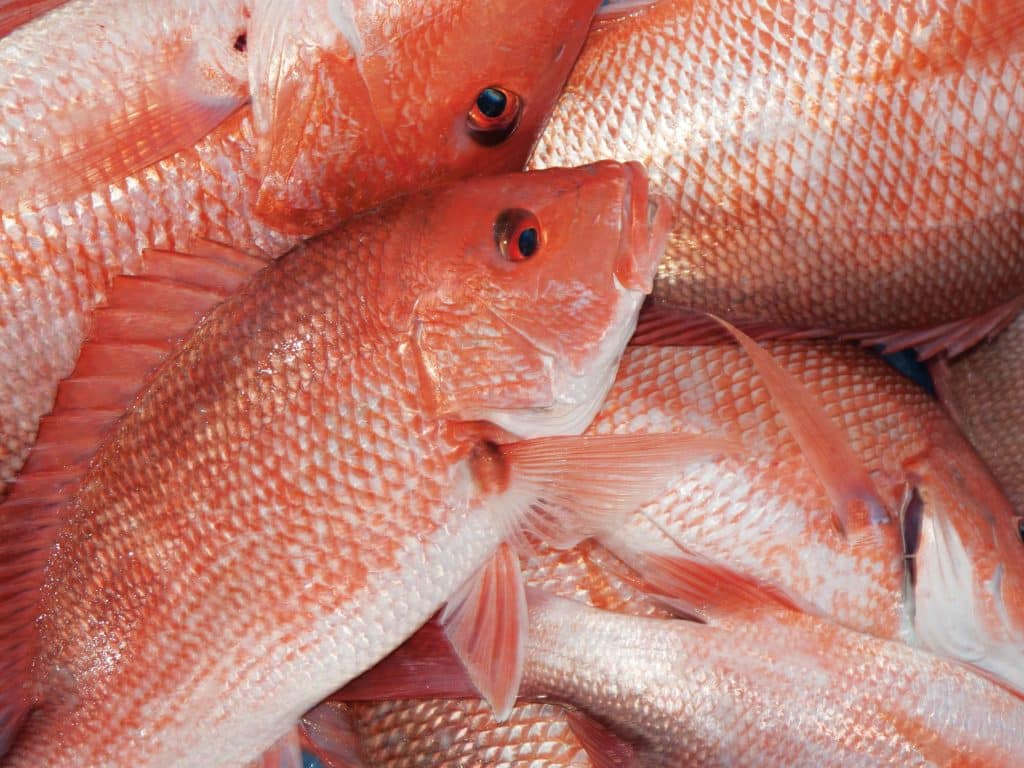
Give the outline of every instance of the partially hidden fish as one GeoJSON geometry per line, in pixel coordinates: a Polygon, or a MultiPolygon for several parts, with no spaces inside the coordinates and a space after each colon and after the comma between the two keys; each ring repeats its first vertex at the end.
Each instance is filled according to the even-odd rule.
{"type": "Polygon", "coordinates": [[[31,445],[40,417],[51,408],[57,383],[71,372],[87,327],[87,311],[103,301],[113,276],[138,270],[143,248],[190,249],[195,238],[219,242],[267,259],[281,255],[299,240],[390,197],[466,175],[520,170],[583,42],[597,0],[553,4],[539,0],[469,0],[408,4],[286,2],[282,0],[235,0],[210,5],[183,0],[157,4],[71,0],[0,38],[0,482],[11,481],[31,445]]]}
{"type": "Polygon", "coordinates": [[[644,162],[656,188],[674,202],[676,215],[653,295],[658,301],[697,314],[662,337],[679,345],[722,333],[700,313],[709,310],[760,336],[846,334],[897,348],[919,346],[931,354],[946,348],[960,351],[1009,321],[1020,308],[1024,289],[1024,72],[1024,5],[1016,0],[942,0],[921,4],[865,4],[849,0],[758,0],[754,2],[695,0],[625,1],[626,13],[593,32],[531,160],[532,167],[572,165],[603,157],[644,162]]]}
{"type": "Polygon", "coordinates": [[[848,463],[841,463],[842,444],[824,442],[812,449],[840,470],[834,479],[816,472],[797,430],[786,420],[778,398],[749,352],[734,345],[629,348],[603,408],[588,431],[592,434],[679,432],[733,435],[744,447],[743,455],[724,456],[689,468],[665,492],[644,506],[606,542],[661,587],[687,589],[693,574],[712,570],[707,559],[784,590],[784,595],[807,611],[828,617],[852,629],[906,642],[973,664],[1024,693],[1024,549],[1013,510],[988,471],[939,405],[924,391],[863,349],[834,342],[771,342],[764,349],[797,383],[787,397],[815,402],[838,428],[837,440],[853,450],[848,463]],[[876,503],[888,511],[888,521],[872,521],[863,505],[865,483],[874,488],[876,503]],[[832,498],[847,499],[855,513],[844,531],[832,498]],[[868,479],[857,481],[857,471],[865,471],[868,479]]]}
{"type": "MultiPolygon", "coordinates": [[[[630,615],[533,590],[529,592],[530,624],[522,692],[527,699],[567,705],[574,734],[595,766],[854,765],[931,765],[1012,766],[1024,748],[1020,730],[1024,711],[1019,696],[961,664],[900,643],[856,632],[800,611],[742,575],[718,568],[704,574],[692,597],[706,608],[701,622],[630,615]]],[[[412,640],[337,696],[339,700],[369,701],[431,685],[436,695],[470,696],[473,688],[435,624],[427,624],[412,640]]],[[[411,704],[347,704],[383,712],[396,707],[409,712],[411,704]]],[[[421,720],[390,727],[392,737],[425,726],[421,720]]],[[[452,699],[443,711],[470,710],[463,700],[452,699]]],[[[487,740],[496,725],[484,721],[478,740],[487,740]]],[[[438,710],[441,702],[428,700],[420,712],[438,710]]]]}
{"type": "MultiPolygon", "coordinates": [[[[1020,315],[998,336],[953,359],[938,358],[932,363],[931,372],[941,398],[961,428],[995,475],[1018,513],[1024,513],[1024,415],[1024,315],[1020,315]]],[[[1017,531],[1024,543],[1024,527],[1017,531]]]]}
{"type": "MultiPolygon", "coordinates": [[[[667,219],[640,166],[605,163],[580,169],[484,178],[394,201],[292,251],[245,283],[259,261],[210,245],[201,254],[151,253],[145,276],[120,278],[96,320],[74,375],[62,384],[56,409],[0,511],[1,733],[7,742],[28,713],[4,767],[46,764],[242,765],[287,735],[305,711],[388,652],[447,602],[461,602],[448,628],[485,626],[481,611],[518,638],[526,618],[518,577],[494,549],[523,525],[554,534],[567,544],[606,526],[663,484],[686,458],[722,448],[688,435],[659,435],[652,439],[579,437],[604,400],[663,248],[667,219]]],[[[519,650],[494,631],[493,666],[511,681],[519,650]]]]}
{"type": "Polygon", "coordinates": [[[919,765],[1014,766],[1024,751],[1024,709],[1019,698],[961,665],[903,645],[865,635],[778,606],[769,597],[730,592],[730,584],[717,579],[706,588],[714,617],[706,624],[620,615],[559,598],[540,598],[532,608],[524,686],[535,695],[554,696],[583,708],[591,716],[611,726],[636,748],[632,760],[608,764],[655,766],[723,766],[919,765]]]}

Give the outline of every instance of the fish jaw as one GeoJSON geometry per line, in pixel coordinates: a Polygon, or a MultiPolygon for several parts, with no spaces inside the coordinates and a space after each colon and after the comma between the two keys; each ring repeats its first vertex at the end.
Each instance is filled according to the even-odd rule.
{"type": "MultiPolygon", "coordinates": [[[[531,177],[547,191],[523,215],[534,216],[542,238],[537,256],[515,265],[498,259],[487,271],[468,271],[456,264],[444,289],[420,301],[414,309],[417,345],[427,390],[438,392],[435,405],[439,415],[455,420],[488,421],[521,438],[581,433],[592,420],[612,382],[665,245],[667,214],[661,198],[649,195],[646,175],[639,164],[600,163],[579,169],[555,169],[531,177]],[[494,382],[480,355],[503,355],[521,361],[517,375],[494,382]],[[457,324],[459,334],[449,332],[457,324]]],[[[499,177],[486,186],[501,187],[499,177]]]]}

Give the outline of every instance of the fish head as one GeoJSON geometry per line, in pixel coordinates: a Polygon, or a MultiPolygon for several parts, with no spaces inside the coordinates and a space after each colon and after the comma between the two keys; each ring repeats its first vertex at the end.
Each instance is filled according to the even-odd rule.
{"type": "Polygon", "coordinates": [[[520,170],[549,115],[585,39],[598,0],[426,0],[416,3],[383,3],[366,0],[334,0],[314,6],[282,0],[263,0],[253,11],[250,51],[250,87],[260,170],[256,212],[266,222],[285,231],[312,233],[390,198],[461,177],[520,170]]]}
{"type": "Polygon", "coordinates": [[[649,195],[646,171],[637,163],[602,162],[587,167],[478,178],[434,192],[429,217],[421,225],[433,242],[413,250],[420,255],[404,267],[409,274],[391,282],[396,286],[419,284],[416,290],[391,289],[389,314],[408,328],[434,416],[452,421],[487,421],[520,438],[581,433],[590,423],[611,384],[664,248],[669,224],[668,204],[649,195]]]}
{"type": "Polygon", "coordinates": [[[918,643],[932,652],[968,663],[1024,695],[1024,545],[1020,520],[987,469],[958,435],[947,435],[939,447],[933,448],[917,482],[915,507],[916,551],[914,558],[914,607],[913,630],[918,643]]]}

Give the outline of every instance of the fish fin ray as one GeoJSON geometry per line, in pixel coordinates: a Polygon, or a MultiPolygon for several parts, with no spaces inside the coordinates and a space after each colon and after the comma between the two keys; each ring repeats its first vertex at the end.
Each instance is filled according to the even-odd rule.
{"type": "Polygon", "coordinates": [[[571,731],[577,739],[595,768],[634,768],[640,765],[636,751],[630,743],[617,735],[611,730],[579,710],[570,709],[566,711],[566,719],[571,731]]]}
{"type": "MultiPolygon", "coordinates": [[[[106,311],[123,311],[130,317],[172,318],[162,329],[159,322],[137,327],[124,320],[111,324],[97,323],[83,346],[74,371],[59,387],[53,411],[41,420],[35,444],[0,509],[0,593],[5,597],[0,606],[0,691],[21,690],[21,681],[26,679],[35,644],[34,611],[47,559],[54,544],[66,504],[73,495],[97,451],[108,438],[136,396],[183,339],[229,291],[242,285],[262,262],[250,262],[248,275],[235,261],[221,269],[209,259],[203,261],[147,251],[140,276],[117,278],[110,289],[106,311]]],[[[11,696],[0,693],[0,711],[5,722],[14,722],[11,696]]]]}
{"type": "Polygon", "coordinates": [[[694,616],[705,622],[712,622],[723,618],[766,611],[796,611],[815,615],[821,613],[779,586],[740,572],[730,566],[707,557],[680,550],[671,553],[660,550],[635,549],[615,539],[601,540],[609,550],[637,572],[655,592],[668,598],[669,605],[686,615],[694,616]]]}
{"type": "Polygon", "coordinates": [[[510,545],[503,543],[484,567],[450,598],[441,616],[441,623],[452,646],[478,690],[491,707],[498,722],[504,722],[512,712],[522,678],[527,630],[527,607],[518,558],[510,545]]]}
{"type": "Polygon", "coordinates": [[[51,10],[69,1],[67,0],[0,0],[0,40],[13,30],[47,13],[51,10]]]}
{"type": "Polygon", "coordinates": [[[1024,308],[1024,295],[1012,299],[982,314],[940,325],[932,328],[868,334],[856,334],[849,336],[863,344],[881,346],[886,354],[900,351],[915,347],[919,360],[927,360],[944,353],[948,357],[956,357],[982,341],[992,338],[1007,326],[1024,308]]]}
{"type": "Polygon", "coordinates": [[[303,760],[300,742],[300,728],[297,726],[292,728],[257,759],[249,764],[248,768],[302,768],[303,760]]]}
{"type": "Polygon", "coordinates": [[[168,75],[166,62],[158,57],[135,73],[130,82],[120,88],[117,106],[99,98],[93,103],[78,105],[74,114],[75,126],[70,139],[52,154],[18,159],[16,168],[0,162],[0,175],[6,179],[0,190],[0,209],[13,210],[23,204],[42,207],[117,183],[151,165],[194,145],[245,104],[248,98],[243,90],[219,94],[202,94],[194,83],[206,81],[189,51],[178,56],[170,65],[174,74],[168,75]]]}
{"type": "Polygon", "coordinates": [[[766,350],[737,328],[721,318],[714,318],[731,334],[750,357],[802,452],[832,501],[837,527],[846,536],[870,530],[877,523],[891,522],[891,517],[864,464],[855,453],[846,438],[813,395],[766,350]],[[860,502],[857,509],[853,509],[854,502],[860,502]]]}
{"type": "MultiPolygon", "coordinates": [[[[687,311],[656,301],[647,301],[642,308],[636,329],[630,341],[630,346],[689,346],[719,344],[733,339],[720,324],[706,314],[687,311]]],[[[796,329],[759,321],[735,321],[735,325],[757,341],[810,339],[834,336],[834,332],[824,329],[796,329]]]]}
{"type": "Polygon", "coordinates": [[[658,494],[692,462],[739,452],[740,446],[736,440],[724,437],[678,433],[596,435],[539,438],[501,445],[499,450],[510,465],[510,485],[504,500],[508,539],[518,543],[524,530],[553,547],[567,548],[586,538],[614,527],[621,519],[658,494]]]}
{"type": "Polygon", "coordinates": [[[304,715],[300,723],[303,749],[316,757],[325,768],[367,768],[360,751],[358,735],[353,726],[350,715],[345,705],[338,702],[328,701],[318,705],[304,715]]]}

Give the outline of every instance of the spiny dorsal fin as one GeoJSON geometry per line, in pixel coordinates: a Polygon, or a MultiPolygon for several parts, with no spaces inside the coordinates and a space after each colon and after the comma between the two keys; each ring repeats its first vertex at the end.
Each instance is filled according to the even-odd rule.
{"type": "Polygon", "coordinates": [[[883,348],[884,353],[889,354],[911,348],[915,349],[920,360],[929,360],[943,353],[948,357],[956,357],[979,343],[996,335],[1008,325],[1024,308],[1024,296],[1020,295],[981,314],[947,323],[935,327],[905,331],[855,334],[849,336],[865,345],[877,345],[883,348]]]}
{"type": "Polygon", "coordinates": [[[43,580],[43,571],[57,535],[65,506],[74,494],[94,456],[156,371],[209,311],[245,283],[265,264],[254,258],[201,245],[208,255],[199,256],[147,250],[140,275],[117,277],[111,288],[106,306],[97,310],[89,337],[83,345],[75,370],[59,387],[53,411],[41,421],[37,439],[23,469],[0,508],[0,755],[11,739],[31,701],[28,693],[29,665],[34,654],[37,595],[43,580]]]}

